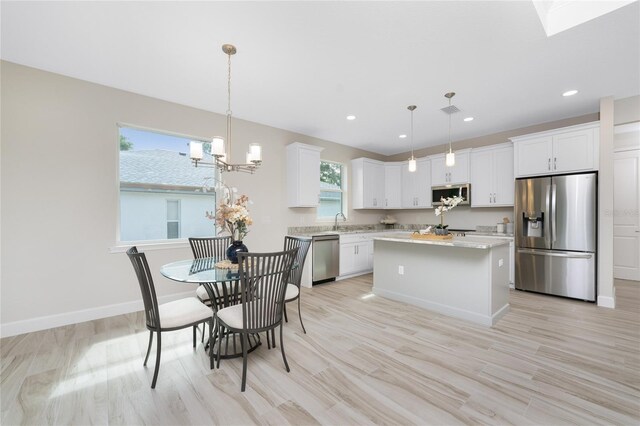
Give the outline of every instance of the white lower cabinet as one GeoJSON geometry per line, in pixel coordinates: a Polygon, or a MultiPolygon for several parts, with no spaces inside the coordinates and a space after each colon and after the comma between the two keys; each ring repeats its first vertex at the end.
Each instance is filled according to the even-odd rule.
{"type": "Polygon", "coordinates": [[[368,233],[364,234],[356,234],[340,235],[340,276],[347,276],[371,272],[373,268],[373,239],[376,233],[368,233]]]}

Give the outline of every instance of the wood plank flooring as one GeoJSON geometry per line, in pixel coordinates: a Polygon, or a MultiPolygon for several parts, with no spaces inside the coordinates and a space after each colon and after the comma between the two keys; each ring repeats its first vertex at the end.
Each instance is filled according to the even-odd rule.
{"type": "Polygon", "coordinates": [[[223,360],[219,370],[210,370],[202,345],[192,350],[190,329],[163,334],[162,362],[156,390],[149,389],[155,360],[153,352],[147,369],[142,366],[148,335],[141,312],[1,339],[1,424],[26,424],[214,424],[233,425],[256,424],[336,425],[357,424],[546,424],[640,424],[640,284],[620,281],[616,285],[618,309],[612,310],[582,302],[515,291],[510,294],[511,311],[493,328],[486,328],[371,295],[372,275],[302,290],[302,310],[308,334],[304,335],[298,322],[295,303],[288,306],[290,322],[285,325],[285,349],[292,372],[285,371],[279,349],[267,350],[266,342],[250,355],[246,393],[240,393],[241,359],[223,360]]]}

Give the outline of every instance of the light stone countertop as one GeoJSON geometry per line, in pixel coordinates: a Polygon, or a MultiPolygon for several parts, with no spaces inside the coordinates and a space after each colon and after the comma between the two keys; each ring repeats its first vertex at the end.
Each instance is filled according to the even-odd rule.
{"type": "Polygon", "coordinates": [[[487,249],[511,243],[509,239],[489,238],[483,238],[480,236],[475,236],[455,237],[450,240],[425,240],[411,239],[411,236],[406,234],[391,234],[387,236],[383,236],[375,237],[374,240],[397,242],[416,244],[432,245],[454,247],[483,249],[487,249]]]}

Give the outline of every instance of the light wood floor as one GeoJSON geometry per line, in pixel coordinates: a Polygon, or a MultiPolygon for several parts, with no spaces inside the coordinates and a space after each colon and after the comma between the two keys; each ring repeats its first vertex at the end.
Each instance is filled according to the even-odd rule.
{"type": "Polygon", "coordinates": [[[510,295],[511,311],[493,328],[485,328],[377,297],[369,297],[373,278],[369,275],[303,291],[303,313],[308,334],[303,334],[296,317],[295,303],[289,306],[290,321],[285,328],[285,346],[292,372],[286,374],[279,350],[267,350],[266,343],[250,355],[247,392],[240,393],[241,360],[223,360],[219,370],[210,370],[202,346],[191,348],[191,329],[165,334],[160,373],[156,390],[149,389],[153,368],[141,367],[148,337],[141,314],[132,314],[1,339],[1,424],[278,424],[522,424],[640,424],[640,286],[630,282],[617,282],[618,309],[599,308],[593,304],[514,291],[510,295]]]}

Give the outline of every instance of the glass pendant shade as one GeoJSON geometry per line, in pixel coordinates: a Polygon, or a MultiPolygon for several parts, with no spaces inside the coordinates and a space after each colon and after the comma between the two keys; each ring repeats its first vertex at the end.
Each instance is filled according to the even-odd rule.
{"type": "Polygon", "coordinates": [[[253,156],[251,152],[247,152],[246,155],[246,164],[248,164],[252,163],[253,160],[253,156]]]}
{"type": "Polygon", "coordinates": [[[193,159],[201,160],[203,157],[203,144],[200,142],[194,141],[190,141],[189,145],[190,149],[190,158],[193,159]]]}
{"type": "Polygon", "coordinates": [[[411,157],[413,158],[409,159],[408,166],[408,171],[411,172],[415,172],[417,169],[417,164],[415,158],[411,157]]]}
{"type": "Polygon", "coordinates": [[[225,155],[225,148],[224,139],[220,137],[214,137],[213,139],[212,137],[211,148],[211,154],[215,156],[221,156],[225,155]]]}
{"type": "Polygon", "coordinates": [[[260,162],[262,161],[261,150],[261,146],[257,143],[253,143],[249,145],[251,157],[252,157],[252,161],[256,162],[260,162]]]}
{"type": "Polygon", "coordinates": [[[455,153],[454,153],[450,151],[450,152],[446,154],[445,161],[446,166],[451,167],[455,165],[455,153]]]}

